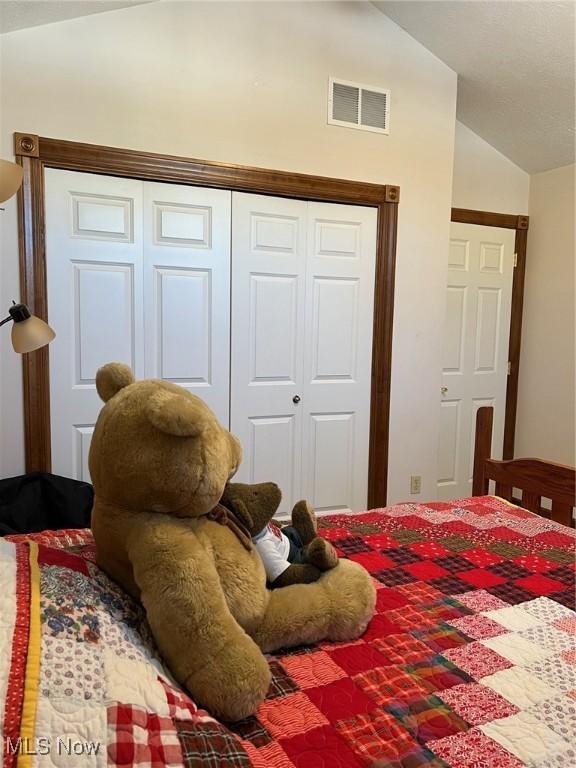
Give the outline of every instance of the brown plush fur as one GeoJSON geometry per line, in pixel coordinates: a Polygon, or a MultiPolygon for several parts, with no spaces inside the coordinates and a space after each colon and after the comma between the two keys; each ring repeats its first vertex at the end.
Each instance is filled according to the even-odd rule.
{"type": "Polygon", "coordinates": [[[156,380],[135,382],[129,369],[121,364],[108,364],[97,373],[97,390],[107,402],[101,412],[93,434],[89,462],[95,493],[92,523],[100,566],[135,597],[141,599],[160,651],[177,679],[188,688],[197,703],[224,719],[237,720],[253,714],[267,693],[271,676],[263,651],[325,639],[350,640],[362,634],[374,610],[375,590],[368,573],[357,564],[345,560],[314,584],[296,585],[273,591],[266,590],[264,568],[255,550],[247,551],[230,529],[204,517],[219,501],[225,485],[240,464],[241,450],[238,441],[220,425],[208,407],[198,398],[172,383],[156,380]]]}

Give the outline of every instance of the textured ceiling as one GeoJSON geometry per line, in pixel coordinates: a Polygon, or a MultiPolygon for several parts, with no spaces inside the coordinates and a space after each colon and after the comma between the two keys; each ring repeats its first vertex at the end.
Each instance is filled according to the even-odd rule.
{"type": "Polygon", "coordinates": [[[575,119],[575,2],[537,2],[446,0],[383,1],[373,4],[459,74],[457,118],[527,172],[534,173],[574,163],[575,119]]]}
{"type": "Polygon", "coordinates": [[[5,33],[25,28],[57,22],[86,15],[119,9],[152,1],[153,0],[126,0],[122,1],[92,0],[0,0],[0,33],[5,33]]]}

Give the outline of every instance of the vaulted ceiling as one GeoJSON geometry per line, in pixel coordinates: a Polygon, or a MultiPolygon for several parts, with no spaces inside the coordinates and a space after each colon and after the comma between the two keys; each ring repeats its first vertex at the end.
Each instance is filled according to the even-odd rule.
{"type": "Polygon", "coordinates": [[[458,119],[526,171],[533,173],[575,163],[575,2],[488,0],[478,2],[462,0],[382,0],[373,4],[458,73],[458,119]]]}

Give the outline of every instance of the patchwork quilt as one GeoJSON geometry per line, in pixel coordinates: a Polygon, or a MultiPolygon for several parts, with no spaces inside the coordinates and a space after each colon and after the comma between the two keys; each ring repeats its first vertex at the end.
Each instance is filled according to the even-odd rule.
{"type": "Polygon", "coordinates": [[[576,764],[576,615],[574,611],[575,532],[491,496],[445,503],[403,504],[354,516],[336,516],[320,520],[323,531],[343,556],[358,561],[371,573],[377,588],[377,611],[362,639],[346,644],[327,643],[281,651],[268,657],[274,681],[256,716],[234,724],[222,724],[201,709],[178,687],[158,658],[142,610],[94,565],[95,550],[89,531],[62,531],[0,539],[0,719],[3,737],[1,764],[5,768],[28,768],[50,766],[232,768],[442,768],[562,768],[576,764]]]}

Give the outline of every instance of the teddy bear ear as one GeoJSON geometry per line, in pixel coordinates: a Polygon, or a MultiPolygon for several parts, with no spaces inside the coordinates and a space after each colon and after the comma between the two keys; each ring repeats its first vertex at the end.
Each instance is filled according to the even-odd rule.
{"type": "Polygon", "coordinates": [[[204,403],[198,403],[185,394],[180,394],[164,389],[158,389],[147,399],[145,407],[147,416],[152,425],[160,431],[172,435],[182,437],[190,437],[199,435],[202,431],[206,415],[204,403]]]}
{"type": "Polygon", "coordinates": [[[105,402],[109,400],[122,389],[135,381],[132,371],[128,366],[122,363],[115,362],[106,364],[97,371],[96,378],[96,389],[101,399],[105,402]]]}

